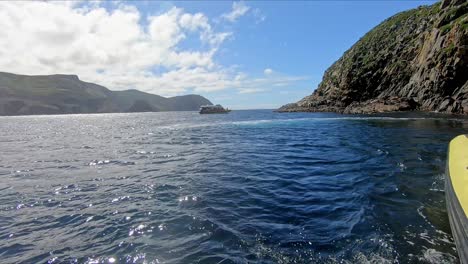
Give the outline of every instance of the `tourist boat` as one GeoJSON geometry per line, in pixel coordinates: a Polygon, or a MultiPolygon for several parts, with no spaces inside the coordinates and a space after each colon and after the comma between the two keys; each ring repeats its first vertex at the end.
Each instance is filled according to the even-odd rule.
{"type": "Polygon", "coordinates": [[[227,113],[229,112],[232,111],[226,108],[224,108],[220,105],[219,104],[215,105],[204,105],[200,107],[200,109],[199,113],[202,114],[210,114],[227,113]]]}
{"type": "Polygon", "coordinates": [[[451,228],[456,245],[461,264],[468,264],[468,135],[461,135],[454,138],[449,144],[447,164],[445,186],[445,191],[447,207],[451,228]]]}

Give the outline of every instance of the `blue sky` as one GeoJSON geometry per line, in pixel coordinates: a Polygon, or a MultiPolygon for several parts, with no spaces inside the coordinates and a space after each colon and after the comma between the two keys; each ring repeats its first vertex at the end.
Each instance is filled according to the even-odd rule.
{"type": "Polygon", "coordinates": [[[432,4],[436,1],[248,1],[240,2],[218,1],[126,1],[118,2],[80,3],[1,3],[0,12],[1,17],[18,17],[24,21],[19,24],[4,23],[4,32],[12,39],[18,37],[21,41],[11,41],[0,44],[11,55],[0,59],[0,70],[29,74],[71,73],[79,75],[81,79],[102,84],[110,89],[117,90],[133,88],[166,96],[194,93],[200,94],[215,102],[234,109],[276,108],[284,104],[296,101],[312,93],[319,83],[325,70],[361,37],[372,28],[387,18],[399,12],[420,6],[432,4]],[[33,50],[29,44],[22,46],[17,43],[35,43],[33,50]]]}
{"type": "MultiPolygon", "coordinates": [[[[250,1],[245,3],[253,10],[258,10],[256,15],[252,12],[240,18],[236,24],[228,25],[228,29],[233,31],[235,36],[224,44],[222,49],[215,58],[221,65],[237,65],[242,71],[254,76],[261,76],[267,68],[289,76],[305,76],[305,80],[296,82],[287,87],[264,87],[266,91],[250,94],[239,94],[235,91],[223,91],[202,94],[217,103],[236,108],[276,108],[283,104],[296,101],[307,95],[311,94],[321,80],[324,71],[361,37],[372,28],[387,18],[399,12],[420,6],[432,4],[437,1],[281,1],[250,1]],[[263,22],[257,15],[264,17],[263,22]]],[[[220,14],[230,10],[232,3],[227,1],[216,2],[182,1],[178,2],[165,2],[165,9],[172,5],[184,8],[187,12],[202,12],[215,19],[220,14]]],[[[150,3],[139,3],[139,8],[145,9],[162,8],[150,3]]]]}

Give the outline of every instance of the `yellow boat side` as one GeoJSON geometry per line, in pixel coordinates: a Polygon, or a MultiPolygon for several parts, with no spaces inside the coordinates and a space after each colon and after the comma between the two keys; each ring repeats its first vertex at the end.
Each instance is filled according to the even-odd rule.
{"type": "Polygon", "coordinates": [[[456,137],[450,142],[448,151],[447,168],[445,189],[447,208],[452,232],[456,245],[461,264],[468,264],[468,182],[468,135],[461,135],[456,137]]]}
{"type": "Polygon", "coordinates": [[[464,212],[466,217],[468,217],[468,151],[468,135],[460,135],[455,138],[450,142],[449,151],[449,167],[450,177],[454,191],[462,208],[464,212]]]}

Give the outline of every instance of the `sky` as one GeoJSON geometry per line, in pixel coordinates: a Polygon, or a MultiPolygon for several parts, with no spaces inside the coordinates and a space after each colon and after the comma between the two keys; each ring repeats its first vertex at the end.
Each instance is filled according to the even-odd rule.
{"type": "Polygon", "coordinates": [[[276,1],[95,1],[46,1],[28,2],[20,1],[0,1],[0,71],[31,75],[56,74],[77,74],[81,80],[102,85],[112,90],[135,89],[164,96],[173,96],[187,94],[200,94],[212,101],[232,109],[274,109],[284,104],[297,101],[313,92],[321,81],[324,71],[367,32],[387,18],[401,11],[437,2],[432,0],[420,1],[276,1]]]}

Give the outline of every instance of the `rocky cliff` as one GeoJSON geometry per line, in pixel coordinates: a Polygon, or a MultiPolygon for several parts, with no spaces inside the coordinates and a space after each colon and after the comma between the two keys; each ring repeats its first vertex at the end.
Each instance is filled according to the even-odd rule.
{"type": "Polygon", "coordinates": [[[403,12],[387,19],[365,35],[325,72],[322,81],[312,95],[306,97],[298,102],[281,107],[278,111],[326,111],[348,113],[368,113],[410,110],[432,111],[468,114],[468,2],[464,0],[443,0],[443,2],[403,12]]]}
{"type": "Polygon", "coordinates": [[[32,76],[22,75],[0,72],[0,115],[19,115],[52,114],[91,113],[132,112],[175,111],[189,111],[198,110],[201,105],[212,104],[208,99],[198,95],[189,95],[172,97],[168,98],[135,90],[117,91],[112,91],[102,86],[95,84],[81,81],[76,75],[54,75],[32,76]]]}

